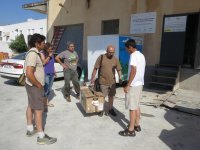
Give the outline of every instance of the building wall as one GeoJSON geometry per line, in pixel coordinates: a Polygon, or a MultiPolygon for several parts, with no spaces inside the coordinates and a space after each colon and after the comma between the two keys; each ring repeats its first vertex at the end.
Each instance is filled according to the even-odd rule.
{"type": "Polygon", "coordinates": [[[137,13],[152,12],[157,12],[157,16],[156,33],[150,34],[144,34],[136,35],[144,37],[144,55],[146,56],[147,64],[152,65],[159,63],[161,42],[162,32],[163,15],[186,13],[194,12],[198,12],[200,7],[200,0],[158,0],[154,1],[146,0],[128,0],[124,1],[120,0],[94,0],[90,1],[90,6],[88,9],[87,5],[86,0],[75,0],[71,1],[65,0],[49,0],[48,21],[48,40],[50,41],[53,36],[53,26],[70,25],[84,23],[84,39],[83,43],[84,50],[83,57],[87,57],[87,47],[86,42],[87,36],[92,35],[101,35],[101,24],[103,20],[120,19],[119,34],[130,35],[130,18],[131,14],[137,13]],[[63,4],[65,6],[60,8],[59,3],[63,4]]]}
{"type": "Polygon", "coordinates": [[[2,26],[1,25],[0,31],[2,31],[2,41],[5,42],[11,42],[11,40],[15,40],[16,36],[20,35],[22,33],[24,36],[26,43],[28,43],[28,35],[31,35],[35,33],[38,33],[43,35],[46,36],[47,32],[47,19],[43,19],[37,20],[29,19],[25,22],[13,24],[2,26]]]}
{"type": "Polygon", "coordinates": [[[200,92],[200,70],[189,69],[183,68],[182,70],[181,68],[180,81],[180,88],[183,89],[191,90],[191,89],[195,91],[200,92]]]}
{"type": "Polygon", "coordinates": [[[3,27],[0,26],[0,41],[2,41],[3,34],[2,30],[3,32],[3,27]]]}
{"type": "Polygon", "coordinates": [[[1,52],[8,53],[8,56],[11,57],[13,53],[11,49],[9,48],[9,44],[11,43],[0,41],[0,54],[1,52]]]}
{"type": "Polygon", "coordinates": [[[160,59],[160,52],[162,35],[163,21],[163,15],[181,14],[195,12],[199,12],[200,6],[200,0],[145,0],[90,0],[90,7],[87,7],[87,0],[75,0],[71,1],[65,0],[49,0],[48,15],[48,41],[51,41],[53,34],[53,30],[54,26],[71,25],[84,23],[84,30],[83,53],[83,59],[87,59],[87,36],[92,35],[101,35],[101,25],[103,20],[119,19],[119,34],[126,35],[130,35],[130,24],[131,14],[139,13],[152,12],[157,12],[156,33],[146,34],[139,34],[133,36],[140,36],[144,38],[144,47],[143,52],[146,58],[147,66],[147,70],[146,79],[147,83],[151,78],[151,70],[154,65],[159,63],[160,59]],[[60,7],[59,3],[63,4],[64,7],[60,7]]]}
{"type": "Polygon", "coordinates": [[[50,42],[53,36],[53,27],[56,26],[68,25],[79,24],[83,23],[84,25],[84,31],[83,52],[83,59],[87,59],[87,42],[86,40],[88,35],[101,35],[101,23],[103,20],[120,19],[119,35],[120,34],[129,34],[130,26],[130,15],[132,11],[132,2],[137,2],[134,0],[127,0],[127,3],[124,3],[124,1],[118,0],[111,1],[115,4],[117,3],[118,5],[112,5],[106,0],[92,0],[88,9],[86,5],[86,0],[79,0],[67,1],[65,0],[62,4],[66,7],[64,8],[60,7],[59,4],[60,3],[64,1],[55,0],[51,0],[50,2],[49,0],[48,31],[48,39],[50,42]],[[68,13],[65,13],[67,9],[68,13]],[[103,11],[106,10],[108,11],[103,11]]]}
{"type": "Polygon", "coordinates": [[[145,39],[144,47],[144,51],[147,61],[149,65],[153,65],[157,63],[159,63],[160,54],[161,42],[162,34],[163,20],[163,16],[166,15],[177,14],[181,14],[195,12],[199,12],[200,6],[200,1],[198,0],[189,0],[191,1],[183,0],[158,0],[154,1],[146,0],[146,11],[149,12],[157,12],[157,16],[156,33],[154,34],[146,34],[144,35],[145,39]]]}

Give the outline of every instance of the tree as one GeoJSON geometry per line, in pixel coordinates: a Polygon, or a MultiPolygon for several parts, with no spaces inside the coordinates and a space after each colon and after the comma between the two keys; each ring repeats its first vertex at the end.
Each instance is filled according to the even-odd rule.
{"type": "Polygon", "coordinates": [[[27,50],[27,46],[25,42],[24,36],[25,35],[21,34],[20,35],[16,37],[16,39],[11,42],[9,46],[9,48],[11,48],[14,52],[23,53],[21,52],[26,52],[27,50]]]}

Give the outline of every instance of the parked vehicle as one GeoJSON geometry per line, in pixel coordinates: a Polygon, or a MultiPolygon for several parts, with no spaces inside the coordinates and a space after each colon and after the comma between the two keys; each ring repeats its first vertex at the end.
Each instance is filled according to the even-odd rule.
{"type": "MultiPolygon", "coordinates": [[[[9,59],[2,60],[0,63],[0,76],[4,78],[11,79],[18,81],[18,80],[20,76],[23,72],[24,68],[24,64],[25,60],[26,52],[24,53],[22,53],[13,57],[9,59]]],[[[55,66],[56,77],[54,78],[62,78],[64,77],[63,73],[63,69],[61,65],[59,63],[55,62],[54,66],[55,66]]],[[[80,78],[81,74],[82,70],[80,66],[78,66],[77,70],[80,78]]],[[[57,55],[56,53],[55,56],[57,55]]]]}

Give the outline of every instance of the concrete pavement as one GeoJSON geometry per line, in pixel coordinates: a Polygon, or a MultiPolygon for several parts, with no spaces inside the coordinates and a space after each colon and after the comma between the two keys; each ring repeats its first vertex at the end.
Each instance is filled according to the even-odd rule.
{"type": "MultiPolygon", "coordinates": [[[[63,84],[63,80],[54,82],[53,89],[55,94],[51,102],[56,106],[48,109],[49,111],[46,116],[45,132],[51,136],[57,137],[58,141],[52,145],[37,145],[36,141],[37,135],[30,137],[25,137],[26,129],[26,121],[25,112],[27,104],[27,98],[25,88],[21,86],[17,86],[13,81],[0,78],[0,120],[1,124],[0,131],[0,150],[26,150],[24,149],[33,150],[37,149],[48,150],[95,150],[134,150],[132,149],[141,150],[168,150],[172,149],[177,150],[199,150],[200,145],[199,141],[200,137],[200,117],[191,115],[161,107],[156,108],[151,106],[141,105],[142,114],[141,119],[142,132],[136,133],[136,137],[122,137],[118,135],[119,131],[126,127],[129,119],[128,111],[124,109],[124,94],[122,88],[118,88],[116,98],[114,103],[118,116],[116,117],[104,116],[100,118],[96,115],[89,115],[85,114],[80,105],[79,101],[72,97],[72,102],[70,103],[66,102],[61,91],[63,84]]],[[[165,96],[166,93],[163,95],[149,91],[143,91],[143,103],[151,101],[161,96],[165,96]]]]}

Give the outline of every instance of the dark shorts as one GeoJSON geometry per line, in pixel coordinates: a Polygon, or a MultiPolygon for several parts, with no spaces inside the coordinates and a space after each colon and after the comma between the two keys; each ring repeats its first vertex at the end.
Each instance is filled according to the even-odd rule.
{"type": "Polygon", "coordinates": [[[111,97],[115,96],[116,92],[116,84],[111,84],[113,85],[100,85],[102,93],[103,93],[104,97],[108,96],[111,97]]]}
{"type": "Polygon", "coordinates": [[[25,84],[26,92],[27,90],[28,99],[28,103],[31,109],[36,110],[44,110],[44,106],[46,98],[44,95],[44,89],[38,89],[37,87],[28,85],[29,84],[25,84]]]}

